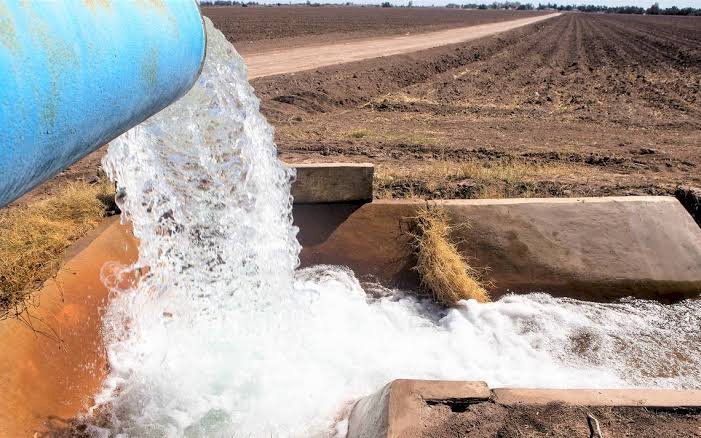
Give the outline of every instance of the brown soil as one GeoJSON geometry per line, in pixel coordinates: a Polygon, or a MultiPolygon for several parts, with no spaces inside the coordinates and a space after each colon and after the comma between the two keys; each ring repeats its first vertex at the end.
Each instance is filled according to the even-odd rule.
{"type": "Polygon", "coordinates": [[[475,161],[487,166],[508,163],[575,166],[573,174],[552,179],[551,173],[522,181],[479,181],[458,177],[437,185],[418,178],[404,178],[379,189],[393,196],[454,197],[547,196],[672,194],[679,184],[701,185],[701,50],[701,18],[568,14],[489,38],[403,55],[369,60],[285,76],[261,78],[252,82],[261,98],[263,111],[276,128],[278,144],[283,159],[294,161],[370,161],[383,166],[408,170],[433,163],[475,161]]]}
{"type": "Polygon", "coordinates": [[[457,27],[468,26],[505,21],[545,14],[545,12],[524,11],[465,10],[441,8],[411,8],[345,7],[306,7],[284,6],[280,7],[201,7],[203,15],[209,17],[242,54],[311,44],[330,43],[346,40],[380,36],[433,31],[457,27]]]}
{"type": "Polygon", "coordinates": [[[575,406],[558,403],[553,403],[542,406],[505,406],[490,402],[483,402],[466,406],[452,406],[441,404],[430,406],[426,404],[418,414],[422,431],[411,436],[415,438],[468,437],[475,438],[497,437],[501,438],[522,437],[591,437],[588,421],[588,415],[592,415],[598,421],[603,437],[642,437],[657,438],[661,436],[680,437],[698,437],[701,430],[701,412],[697,409],[659,409],[636,407],[597,407],[575,406]]]}

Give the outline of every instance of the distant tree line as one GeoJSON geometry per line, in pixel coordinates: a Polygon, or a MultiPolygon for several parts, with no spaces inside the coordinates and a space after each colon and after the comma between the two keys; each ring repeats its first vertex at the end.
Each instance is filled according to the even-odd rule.
{"type": "Polygon", "coordinates": [[[655,3],[647,9],[641,7],[631,6],[613,6],[591,5],[569,5],[553,3],[542,4],[540,3],[535,7],[530,3],[510,2],[495,2],[488,4],[483,3],[479,4],[472,3],[468,4],[458,4],[450,3],[447,7],[467,9],[499,9],[522,10],[546,10],[569,11],[576,11],[594,13],[642,14],[653,15],[670,15],[693,16],[701,16],[701,8],[691,8],[693,7],[680,8],[673,6],[669,8],[661,8],[658,3],[655,3]]]}
{"type": "Polygon", "coordinates": [[[244,2],[232,0],[200,0],[200,4],[211,6],[240,6],[244,7],[251,6],[258,6],[258,3],[253,1],[249,2],[244,2]]]}
{"type": "MultiPolygon", "coordinates": [[[[459,4],[450,2],[446,7],[460,9],[477,9],[481,10],[492,9],[498,10],[502,9],[511,10],[542,10],[575,11],[594,13],[642,14],[653,15],[701,16],[701,8],[694,8],[690,7],[680,8],[674,6],[667,8],[661,8],[657,2],[646,9],[641,7],[631,6],[576,5],[569,5],[553,3],[539,4],[535,6],[529,3],[505,1],[504,2],[459,4]]],[[[314,7],[325,6],[355,6],[388,8],[395,7],[414,7],[411,0],[407,5],[397,6],[388,1],[377,4],[355,4],[351,2],[347,2],[341,5],[337,3],[321,3],[308,0],[304,3],[295,2],[266,4],[260,4],[254,1],[222,0],[201,0],[202,4],[218,6],[272,6],[297,5],[314,7]]]]}
{"type": "Polygon", "coordinates": [[[488,4],[484,3],[471,3],[460,5],[454,3],[450,3],[445,7],[451,8],[474,9],[507,9],[523,11],[530,11],[534,9],[533,5],[529,3],[511,2],[496,2],[488,4]]]}
{"type": "MultiPolygon", "coordinates": [[[[200,0],[200,4],[208,6],[238,6],[242,7],[255,6],[265,7],[284,6],[305,6],[312,7],[331,6],[335,7],[344,6],[375,7],[381,7],[386,8],[397,7],[387,1],[380,4],[356,4],[352,2],[338,3],[324,3],[314,2],[307,0],[304,2],[297,1],[293,2],[261,3],[254,1],[223,0],[200,0]]],[[[413,7],[411,0],[406,7],[413,7]]]]}
{"type": "Polygon", "coordinates": [[[448,4],[447,7],[451,8],[474,9],[486,10],[487,9],[495,9],[518,10],[534,10],[535,8],[532,4],[528,3],[512,2],[496,2],[489,4],[474,4],[476,3],[458,5],[453,3],[448,4]]]}
{"type": "Polygon", "coordinates": [[[693,7],[679,8],[675,6],[667,8],[661,8],[658,3],[655,3],[647,9],[641,7],[631,6],[616,6],[586,5],[559,5],[555,3],[539,4],[537,10],[552,9],[560,11],[568,11],[577,10],[583,12],[616,13],[625,14],[669,15],[694,16],[701,16],[701,8],[691,8],[693,7]]]}

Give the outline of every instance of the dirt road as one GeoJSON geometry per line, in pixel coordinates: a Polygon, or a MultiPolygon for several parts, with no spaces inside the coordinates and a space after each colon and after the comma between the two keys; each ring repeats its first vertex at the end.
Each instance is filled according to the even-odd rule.
{"type": "Polygon", "coordinates": [[[464,27],[411,35],[365,39],[335,44],[311,46],[249,54],[244,57],[249,71],[249,79],[289,73],[378,57],[395,55],[478,39],[551,18],[561,14],[549,14],[540,16],[474,26],[464,27]]]}

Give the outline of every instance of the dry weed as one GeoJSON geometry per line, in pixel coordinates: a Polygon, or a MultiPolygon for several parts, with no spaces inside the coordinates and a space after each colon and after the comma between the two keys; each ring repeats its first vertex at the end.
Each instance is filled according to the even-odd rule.
{"type": "Polygon", "coordinates": [[[0,291],[0,319],[19,316],[25,311],[32,292],[38,290],[46,280],[55,276],[59,269],[65,249],[77,239],[98,225],[114,195],[112,185],[106,182],[92,185],[82,182],[75,182],[66,185],[50,198],[0,210],[0,291]]]}
{"type": "Polygon", "coordinates": [[[457,248],[450,240],[451,227],[448,223],[446,214],[443,210],[436,207],[427,207],[419,210],[418,215],[414,218],[415,226],[412,234],[415,253],[417,260],[415,268],[421,278],[422,285],[431,291],[437,301],[446,305],[452,306],[461,300],[474,299],[480,302],[490,302],[489,294],[480,282],[478,273],[459,252],[457,248]]]}
{"type": "Polygon", "coordinates": [[[551,180],[562,181],[570,178],[587,179],[592,176],[595,170],[570,164],[558,163],[539,164],[520,160],[489,161],[469,160],[460,162],[443,160],[416,163],[404,166],[380,164],[375,168],[375,190],[378,197],[406,197],[407,188],[421,187],[425,195],[440,191],[451,192],[446,188],[463,181],[469,181],[479,187],[479,191],[470,197],[489,198],[500,198],[513,196],[514,188],[519,188],[519,197],[537,196],[537,193],[522,189],[538,181],[551,180]]]}
{"type": "Polygon", "coordinates": [[[370,131],[366,129],[359,129],[351,131],[346,135],[349,137],[355,139],[361,139],[366,137],[370,135],[370,131]]]}

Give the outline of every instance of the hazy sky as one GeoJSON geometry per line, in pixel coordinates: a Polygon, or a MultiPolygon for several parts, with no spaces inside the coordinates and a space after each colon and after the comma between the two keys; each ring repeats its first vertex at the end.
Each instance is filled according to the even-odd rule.
{"type": "MultiPolygon", "coordinates": [[[[511,0],[526,3],[531,3],[535,5],[539,3],[576,4],[590,4],[612,6],[632,5],[647,8],[656,1],[664,8],[673,6],[701,8],[701,0],[511,0]]],[[[413,4],[418,6],[443,5],[450,3],[491,3],[495,0],[413,0],[413,4]]],[[[350,0],[357,4],[364,3],[378,4],[385,0],[350,0]]],[[[317,1],[323,3],[344,3],[349,0],[311,0],[312,2],[317,1]]],[[[258,0],[259,3],[287,3],[289,0],[258,0]]],[[[389,0],[394,4],[406,4],[409,0],[389,0]]],[[[305,0],[292,0],[292,3],[301,3],[305,0]]]]}
{"type": "MultiPolygon", "coordinates": [[[[611,6],[628,6],[626,5],[638,6],[646,8],[655,3],[655,0],[608,0],[570,1],[560,1],[550,0],[550,2],[569,4],[569,3],[582,4],[591,4],[611,6]]],[[[682,7],[690,7],[701,8],[701,0],[657,0],[661,7],[669,7],[673,6],[682,7]]],[[[530,1],[534,4],[540,3],[537,1],[530,1]]],[[[541,3],[547,3],[548,1],[541,1],[541,3]]],[[[528,1],[524,1],[524,3],[528,3],[528,1]]]]}

